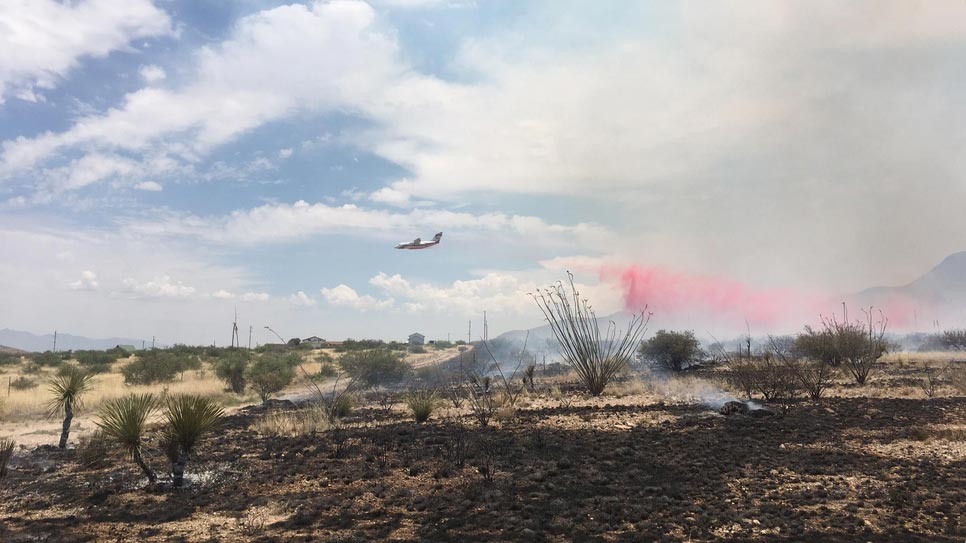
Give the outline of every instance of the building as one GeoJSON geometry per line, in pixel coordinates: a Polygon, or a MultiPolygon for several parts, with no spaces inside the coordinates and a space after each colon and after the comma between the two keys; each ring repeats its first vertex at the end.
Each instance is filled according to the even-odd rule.
{"type": "Polygon", "coordinates": [[[318,349],[324,347],[326,342],[325,339],[321,338],[317,336],[312,336],[302,340],[301,343],[304,345],[308,345],[313,348],[318,349]]]}
{"type": "Polygon", "coordinates": [[[409,335],[408,340],[409,345],[423,345],[425,342],[425,335],[418,333],[413,333],[409,335]]]}
{"type": "Polygon", "coordinates": [[[119,344],[114,347],[115,350],[121,350],[129,354],[136,352],[137,349],[133,345],[125,344],[119,344]]]}

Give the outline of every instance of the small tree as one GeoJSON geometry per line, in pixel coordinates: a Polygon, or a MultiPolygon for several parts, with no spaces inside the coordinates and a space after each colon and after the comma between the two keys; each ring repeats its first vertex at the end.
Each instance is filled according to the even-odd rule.
{"type": "Polygon", "coordinates": [[[200,439],[219,424],[224,414],[223,409],[208,398],[194,395],[173,395],[165,398],[165,417],[167,424],[163,436],[163,443],[166,454],[171,464],[173,487],[183,487],[184,470],[192,452],[200,439]]]}
{"type": "Polygon", "coordinates": [[[126,397],[118,398],[106,402],[100,412],[100,419],[94,422],[106,435],[122,447],[148,478],[149,482],[155,483],[157,479],[155,472],[147,465],[143,457],[143,441],[147,421],[151,415],[158,407],[158,402],[152,394],[132,394],[126,397]]]}
{"type": "Polygon", "coordinates": [[[230,348],[220,356],[215,364],[215,372],[218,378],[224,381],[234,393],[239,394],[244,392],[246,385],[245,375],[250,357],[250,352],[239,348],[230,348]]]}
{"type": "Polygon", "coordinates": [[[823,333],[817,337],[806,327],[806,333],[800,335],[789,343],[784,336],[780,338],[769,337],[769,347],[773,355],[781,359],[783,363],[789,367],[797,379],[803,391],[813,400],[820,400],[832,381],[838,368],[828,361],[838,355],[828,355],[824,345],[827,339],[823,333]],[[819,353],[819,357],[811,358],[802,354],[810,349],[819,353]]]}
{"type": "Polygon", "coordinates": [[[63,412],[64,419],[58,447],[65,450],[69,436],[71,423],[75,408],[80,408],[82,395],[92,386],[93,375],[85,372],[73,366],[64,366],[59,372],[48,380],[48,389],[53,396],[48,402],[48,416],[52,418],[63,412]]]}
{"type": "Polygon", "coordinates": [[[633,316],[626,331],[619,331],[614,322],[610,322],[606,330],[602,333],[595,313],[587,300],[581,297],[574,283],[573,275],[568,271],[569,289],[561,282],[549,288],[540,290],[532,296],[549,324],[554,336],[557,340],[561,356],[574,370],[588,391],[594,396],[599,396],[613,377],[627,366],[645,331],[649,316],[645,311],[633,316]]]}
{"type": "Polygon", "coordinates": [[[641,344],[640,353],[643,358],[666,370],[677,372],[681,371],[692,364],[701,351],[699,343],[692,331],[677,332],[673,331],[659,330],[655,336],[641,344]]]}
{"type": "Polygon", "coordinates": [[[287,359],[267,354],[261,356],[247,368],[246,373],[248,384],[259,396],[263,403],[290,384],[294,378],[295,374],[294,368],[287,359]]]}
{"type": "Polygon", "coordinates": [[[373,387],[381,385],[392,384],[402,381],[411,370],[410,365],[404,361],[404,354],[382,348],[346,352],[338,362],[347,375],[362,386],[373,387]]]}

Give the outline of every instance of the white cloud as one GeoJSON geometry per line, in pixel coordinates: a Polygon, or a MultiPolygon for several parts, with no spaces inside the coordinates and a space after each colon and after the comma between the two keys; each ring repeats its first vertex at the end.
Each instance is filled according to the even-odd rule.
{"type": "Polygon", "coordinates": [[[307,5],[293,4],[259,12],[237,20],[230,38],[216,45],[200,49],[195,56],[195,79],[183,88],[172,90],[147,87],[127,95],[123,104],[104,113],[80,118],[73,127],[63,132],[4,142],[0,171],[9,173],[31,167],[62,148],[78,146],[104,153],[120,150],[144,152],[161,148],[188,161],[260,125],[283,118],[337,109],[350,111],[362,109],[401,69],[394,61],[397,47],[392,38],[375,29],[375,13],[369,5],[358,1],[318,2],[307,5]]]}
{"type": "Polygon", "coordinates": [[[347,285],[341,284],[331,289],[327,288],[323,288],[319,291],[327,303],[333,306],[350,308],[361,311],[379,310],[383,310],[391,308],[395,302],[391,299],[378,300],[370,295],[359,295],[357,291],[347,285]]]}
{"type": "Polygon", "coordinates": [[[241,300],[247,302],[261,302],[268,301],[270,297],[269,293],[259,292],[244,292],[240,297],[241,300]]]}
{"type": "Polygon", "coordinates": [[[410,195],[402,190],[390,187],[384,187],[372,193],[369,196],[372,201],[397,206],[407,206],[410,202],[410,195]]]}
{"type": "Polygon", "coordinates": [[[434,233],[438,231],[472,232],[475,236],[505,234],[513,236],[506,241],[531,245],[554,244],[581,247],[593,247],[613,242],[615,236],[600,225],[585,223],[566,225],[548,223],[537,217],[497,213],[475,214],[433,209],[418,209],[403,213],[372,209],[349,204],[339,206],[299,201],[293,204],[269,204],[248,210],[240,210],[221,217],[202,217],[177,215],[155,219],[128,221],[125,225],[125,231],[135,234],[187,236],[218,243],[249,244],[282,242],[306,238],[315,235],[338,233],[368,234],[384,237],[423,231],[434,233]]]}
{"type": "Polygon", "coordinates": [[[280,149],[278,153],[278,157],[282,159],[286,159],[292,156],[294,152],[292,148],[282,148],[284,149],[280,149]]]}
{"type": "Polygon", "coordinates": [[[218,299],[231,299],[235,297],[232,293],[223,289],[219,289],[211,294],[212,297],[218,299]]]}
{"type": "Polygon", "coordinates": [[[298,291],[289,297],[291,303],[297,306],[303,306],[308,307],[315,306],[317,302],[312,298],[307,295],[304,291],[298,291]]]}
{"type": "Polygon", "coordinates": [[[115,295],[124,296],[131,296],[137,298],[187,298],[192,296],[197,292],[196,288],[185,284],[179,280],[173,280],[169,275],[162,275],[149,280],[139,280],[132,278],[126,278],[122,280],[123,288],[115,292],[115,295]]]}
{"type": "Polygon", "coordinates": [[[65,3],[52,0],[8,0],[0,3],[0,103],[11,94],[30,101],[39,100],[37,89],[52,89],[84,57],[101,57],[126,46],[134,40],[172,34],[170,17],[150,0],[85,0],[65,3]]]}
{"type": "Polygon", "coordinates": [[[97,280],[97,276],[95,272],[88,270],[82,272],[79,280],[71,282],[68,286],[73,290],[95,290],[98,288],[99,284],[97,280]]]}
{"type": "Polygon", "coordinates": [[[154,192],[162,191],[163,187],[159,183],[152,181],[145,181],[135,184],[134,188],[138,190],[154,192]]]}
{"type": "Polygon", "coordinates": [[[146,65],[139,68],[139,73],[144,81],[148,83],[154,83],[166,79],[166,73],[164,69],[156,65],[146,65]]]}

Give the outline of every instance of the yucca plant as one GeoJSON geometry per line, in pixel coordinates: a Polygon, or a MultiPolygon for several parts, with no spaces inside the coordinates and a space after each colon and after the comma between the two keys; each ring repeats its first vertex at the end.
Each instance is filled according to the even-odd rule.
{"type": "Polygon", "coordinates": [[[437,396],[435,390],[418,390],[408,393],[405,402],[414,416],[415,422],[420,423],[427,421],[437,405],[437,396]]]}
{"type": "Polygon", "coordinates": [[[108,401],[101,409],[99,419],[95,424],[111,439],[121,446],[131,457],[152,483],[157,481],[156,474],[146,463],[143,457],[142,450],[146,424],[151,415],[158,407],[158,401],[152,393],[132,394],[126,397],[119,398],[108,401]]]}
{"type": "Polygon", "coordinates": [[[184,469],[195,446],[202,436],[217,426],[224,415],[224,410],[209,398],[195,395],[182,394],[165,397],[165,417],[167,422],[163,441],[166,454],[171,463],[173,486],[178,487],[183,486],[184,469]]]}
{"type": "Polygon", "coordinates": [[[0,439],[0,480],[4,480],[8,472],[8,466],[13,454],[15,447],[15,441],[8,438],[0,439]]]}
{"type": "Polygon", "coordinates": [[[71,423],[75,408],[81,407],[82,395],[91,388],[94,375],[83,371],[73,366],[65,366],[47,381],[48,389],[53,396],[48,402],[48,416],[52,418],[63,412],[64,419],[58,448],[65,449],[68,441],[71,423]]]}

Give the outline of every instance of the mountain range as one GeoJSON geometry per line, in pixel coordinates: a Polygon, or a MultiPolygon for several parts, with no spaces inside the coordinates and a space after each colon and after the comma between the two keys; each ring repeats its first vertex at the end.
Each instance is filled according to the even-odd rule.
{"type": "MultiPolygon", "coordinates": [[[[38,335],[23,331],[8,329],[0,329],[0,346],[32,352],[41,352],[54,349],[54,334],[38,335]]],[[[95,339],[63,333],[58,333],[56,347],[58,351],[85,349],[110,349],[117,345],[133,345],[140,348],[143,340],[117,337],[99,339],[95,339]]]]}

